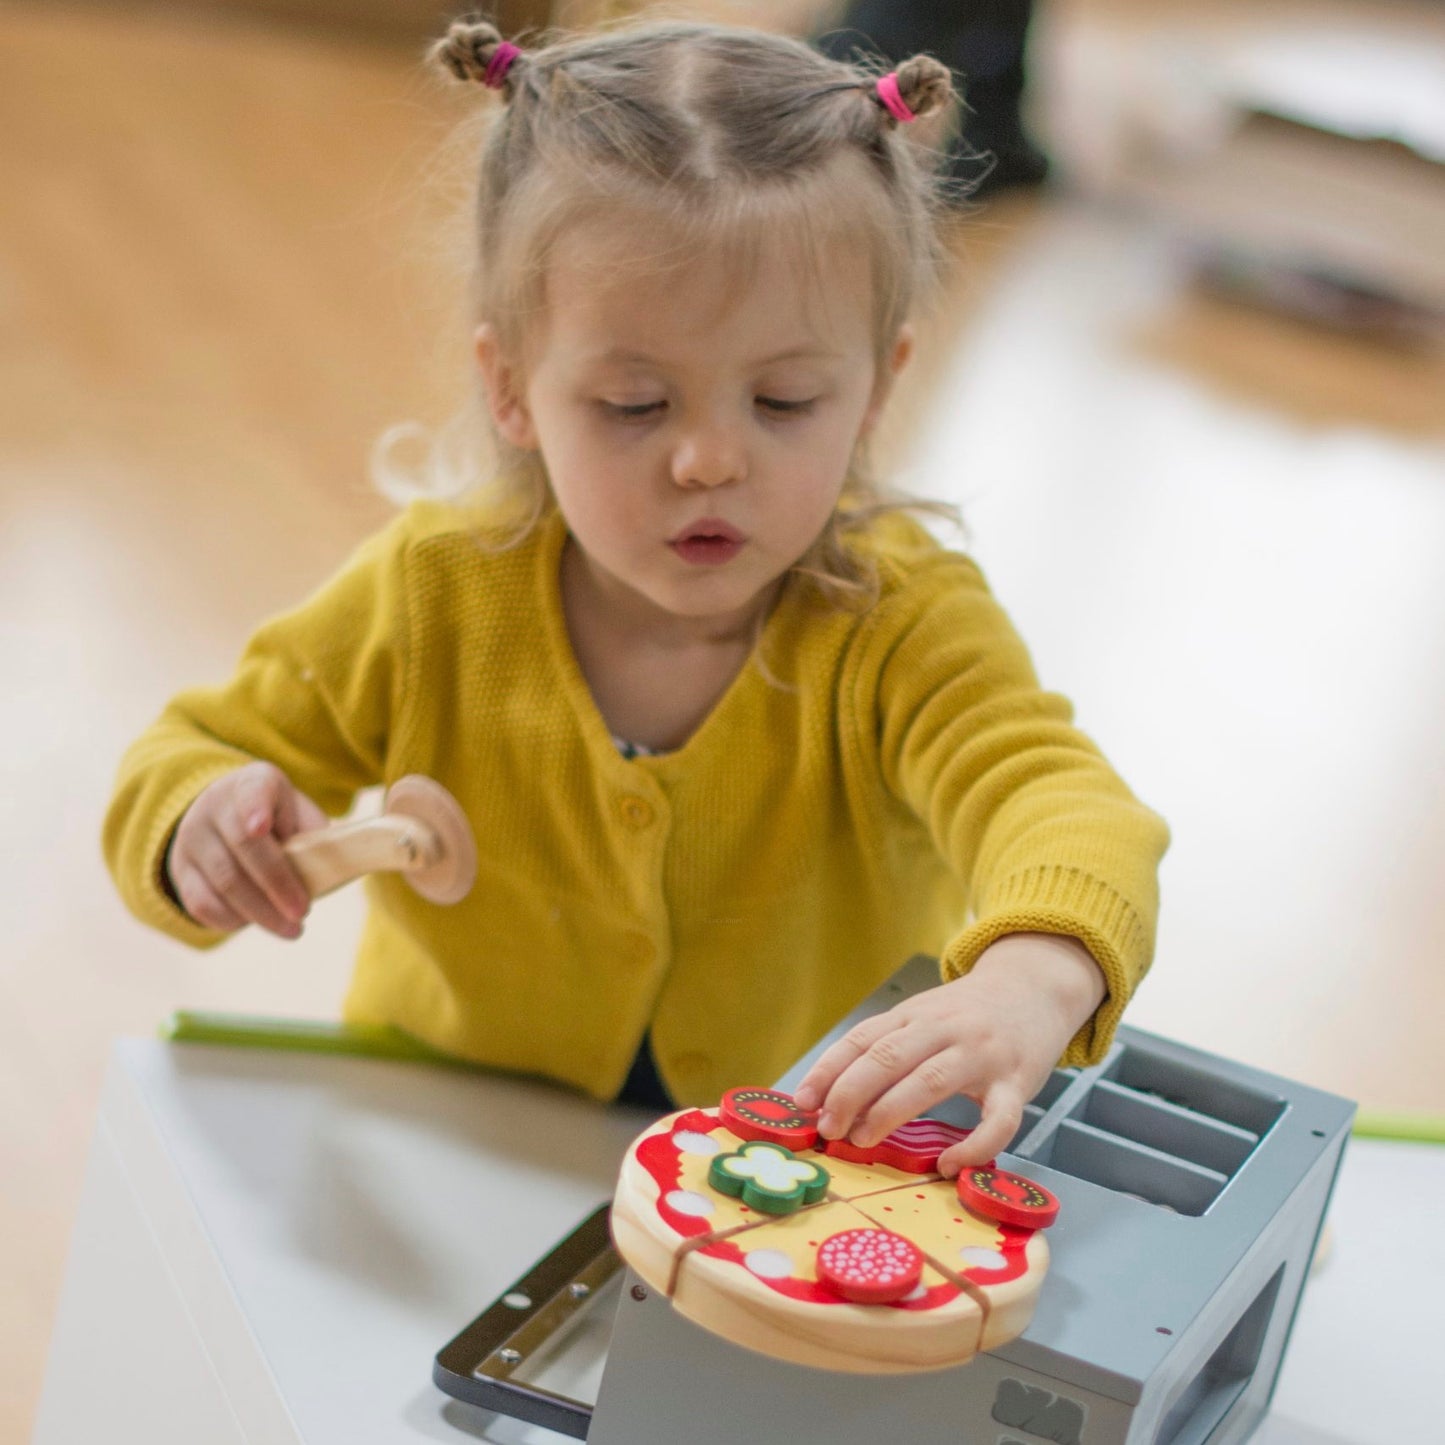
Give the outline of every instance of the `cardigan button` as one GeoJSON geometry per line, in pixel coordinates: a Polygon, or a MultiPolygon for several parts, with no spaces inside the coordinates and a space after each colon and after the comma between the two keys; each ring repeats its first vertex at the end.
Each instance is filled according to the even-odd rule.
{"type": "Polygon", "coordinates": [[[656,815],[654,808],[646,799],[633,795],[623,797],[619,802],[618,810],[624,824],[635,831],[647,828],[655,821],[656,815]]]}

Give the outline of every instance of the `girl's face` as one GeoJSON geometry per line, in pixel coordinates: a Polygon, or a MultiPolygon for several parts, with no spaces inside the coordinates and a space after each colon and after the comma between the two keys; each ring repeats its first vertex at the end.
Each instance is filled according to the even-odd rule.
{"type": "Polygon", "coordinates": [[[557,504],[581,555],[588,581],[599,594],[645,620],[657,613],[701,624],[710,633],[748,627],[771,604],[778,582],[818,537],[837,503],[855,445],[877,416],[893,377],[910,355],[911,337],[902,333],[881,376],[875,362],[867,259],[836,247],[822,286],[807,283],[785,245],[771,248],[745,276],[724,252],[690,259],[686,266],[659,267],[641,260],[657,250],[657,236],[615,222],[574,230],[557,243],[547,271],[545,319],[529,339],[525,366],[503,356],[492,328],[481,327],[476,344],[494,417],[505,439],[542,455],[557,504]]]}

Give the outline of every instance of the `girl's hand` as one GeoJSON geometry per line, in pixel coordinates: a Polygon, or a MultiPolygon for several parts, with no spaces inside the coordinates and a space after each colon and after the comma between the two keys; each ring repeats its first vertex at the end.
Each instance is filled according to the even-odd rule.
{"type": "Polygon", "coordinates": [[[269,763],[255,761],[215,781],[198,796],[178,825],[167,855],[165,871],[170,890],[188,915],[203,926],[231,932],[253,922],[285,939],[297,939],[311,900],[302,880],[282,850],[281,843],[297,833],[326,826],[328,820],[319,806],[296,790],[284,773],[269,763]]]}
{"type": "Polygon", "coordinates": [[[821,1109],[820,1132],[828,1139],[847,1137],[863,1148],[878,1142],[895,1128],[959,1092],[979,1103],[983,1116],[971,1136],[940,1156],[939,1171],[951,1177],[964,1167],[986,1162],[1009,1144],[1020,1124],[1024,1104],[1036,1094],[1072,1038],[1107,993],[1103,974],[1083,944],[1073,938],[1044,934],[1015,934],[1000,939],[984,951],[968,975],[923,992],[857,1026],[822,1054],[794,1093],[803,1109],[821,1109]]]}

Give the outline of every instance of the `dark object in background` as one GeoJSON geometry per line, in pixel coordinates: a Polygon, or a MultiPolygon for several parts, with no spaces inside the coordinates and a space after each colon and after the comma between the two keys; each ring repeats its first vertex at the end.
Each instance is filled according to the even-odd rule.
{"type": "Polygon", "coordinates": [[[1012,186],[1040,184],[1048,173],[1048,159],[1026,136],[1020,114],[1025,81],[1025,46],[1034,0],[851,0],[837,26],[813,38],[814,47],[837,60],[853,60],[860,51],[879,53],[895,64],[921,51],[934,56],[952,68],[960,81],[964,102],[960,133],[949,150],[948,174],[976,197],[1012,186]]]}

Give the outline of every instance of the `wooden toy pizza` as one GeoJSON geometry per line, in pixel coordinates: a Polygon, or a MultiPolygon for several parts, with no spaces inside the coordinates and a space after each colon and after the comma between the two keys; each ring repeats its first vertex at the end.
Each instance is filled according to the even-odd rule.
{"type": "Polygon", "coordinates": [[[729,1090],[717,1109],[684,1109],[661,1120],[636,1139],[624,1160],[611,1216],[616,1249],[636,1273],[692,1321],[741,1346],[795,1363],[854,1373],[906,1373],[960,1364],[1021,1334],[1029,1321],[1049,1260],[1042,1230],[1058,1215],[1058,1201],[1039,1184],[991,1165],[964,1170],[957,1181],[937,1173],[938,1157],[968,1132],[929,1118],[910,1121],[871,1149],[818,1138],[817,1116],[802,1112],[791,1097],[771,1089],[729,1090]]]}

